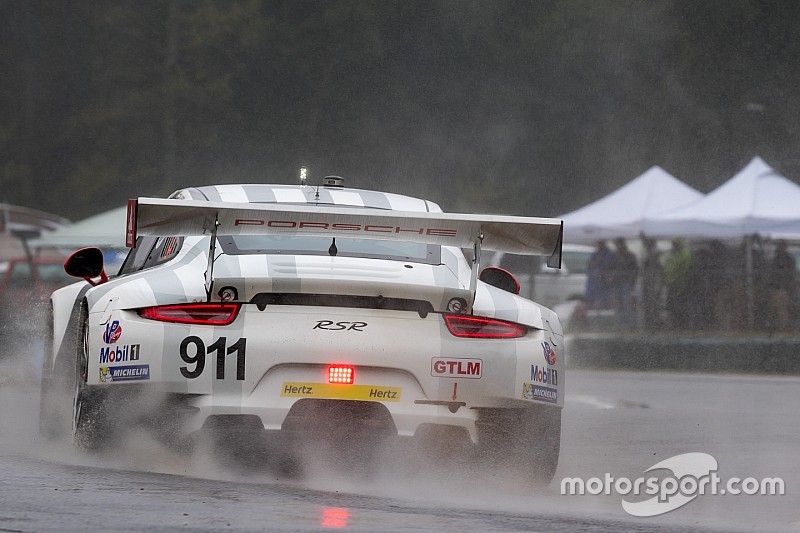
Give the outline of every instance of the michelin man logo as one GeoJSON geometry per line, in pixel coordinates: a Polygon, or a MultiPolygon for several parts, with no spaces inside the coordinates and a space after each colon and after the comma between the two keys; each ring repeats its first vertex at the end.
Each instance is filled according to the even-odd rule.
{"type": "Polygon", "coordinates": [[[99,377],[100,381],[104,383],[111,382],[113,381],[113,378],[109,368],[107,367],[100,367],[99,372],[99,377]]]}
{"type": "Polygon", "coordinates": [[[533,384],[531,383],[523,383],[523,387],[522,394],[523,399],[527,399],[530,400],[534,399],[533,384]]]}

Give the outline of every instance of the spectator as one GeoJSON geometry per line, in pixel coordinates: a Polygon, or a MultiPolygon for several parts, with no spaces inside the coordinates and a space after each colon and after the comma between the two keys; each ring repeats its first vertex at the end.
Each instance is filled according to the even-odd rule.
{"type": "Polygon", "coordinates": [[[638,263],[636,258],[628,248],[624,239],[619,238],[614,241],[616,250],[611,257],[609,268],[611,272],[611,289],[616,316],[619,326],[630,327],[634,325],[635,319],[633,300],[633,294],[638,274],[638,263]]]}
{"type": "Polygon", "coordinates": [[[585,294],[586,305],[588,309],[606,309],[610,307],[609,288],[609,264],[612,256],[612,252],[607,246],[605,241],[598,241],[596,250],[590,257],[587,268],[587,282],[585,294]]]}
{"type": "Polygon", "coordinates": [[[717,289],[717,281],[714,277],[718,269],[715,259],[709,245],[706,243],[693,250],[691,261],[686,277],[686,283],[685,306],[682,313],[687,316],[687,324],[691,330],[707,330],[712,327],[714,316],[714,301],[713,296],[717,289]]]}
{"type": "Polygon", "coordinates": [[[686,309],[687,297],[687,277],[691,261],[691,256],[682,238],[675,238],[672,242],[672,248],[665,261],[666,306],[671,326],[676,327],[686,327],[689,314],[686,309]]]}
{"type": "Polygon", "coordinates": [[[707,325],[718,330],[730,330],[734,328],[735,314],[734,309],[742,309],[742,305],[736,305],[743,300],[737,299],[739,271],[740,257],[733,255],[736,253],[719,240],[713,240],[708,244],[709,256],[704,274],[705,282],[705,293],[703,297],[709,304],[707,325]]]}
{"type": "MultiPolygon", "coordinates": [[[[751,251],[751,271],[752,281],[754,325],[757,329],[764,330],[769,329],[771,300],[770,279],[770,264],[767,258],[763,243],[759,235],[754,235],[751,251]]],[[[737,301],[743,301],[747,297],[746,284],[746,260],[738,260],[742,264],[741,273],[740,289],[737,301]]],[[[739,257],[746,257],[746,246],[743,242],[739,257]]],[[[736,325],[743,327],[747,325],[743,317],[736,325]]],[[[741,304],[738,308],[743,310],[741,304]]]]}
{"type": "Polygon", "coordinates": [[[662,293],[664,286],[664,268],[661,263],[660,253],[657,248],[655,240],[643,237],[645,252],[642,268],[642,295],[644,327],[649,330],[657,329],[661,324],[662,293]]]}
{"type": "Polygon", "coordinates": [[[775,328],[781,331],[788,331],[790,324],[790,301],[794,298],[795,278],[796,267],[794,258],[787,250],[786,240],[779,240],[772,262],[770,276],[772,291],[773,317],[775,328]]]}
{"type": "Polygon", "coordinates": [[[589,309],[607,309],[610,307],[609,300],[609,291],[608,280],[609,272],[608,267],[612,252],[609,249],[605,241],[597,241],[597,248],[589,259],[589,263],[586,269],[586,307],[589,309]]]}

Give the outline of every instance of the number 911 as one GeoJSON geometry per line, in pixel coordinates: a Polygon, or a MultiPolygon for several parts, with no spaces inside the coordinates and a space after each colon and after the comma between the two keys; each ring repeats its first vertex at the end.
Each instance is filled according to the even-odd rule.
{"type": "Polygon", "coordinates": [[[180,366],[180,372],[186,379],[194,379],[201,376],[205,368],[206,356],[216,352],[216,379],[225,379],[225,364],[226,356],[236,353],[236,380],[245,380],[246,354],[246,338],[241,338],[228,347],[226,337],[221,337],[206,348],[202,339],[196,336],[188,336],[181,342],[179,351],[181,358],[188,366],[180,366]]]}

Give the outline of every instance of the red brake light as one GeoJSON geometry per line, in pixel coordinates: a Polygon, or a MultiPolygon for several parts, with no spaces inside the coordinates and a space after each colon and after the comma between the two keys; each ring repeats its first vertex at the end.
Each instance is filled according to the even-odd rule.
{"type": "Polygon", "coordinates": [[[515,323],[491,318],[471,316],[469,315],[444,315],[444,319],[450,333],[457,337],[490,339],[501,338],[518,338],[526,335],[527,329],[522,325],[515,323]]]}
{"type": "Polygon", "coordinates": [[[148,319],[174,323],[208,325],[228,325],[234,321],[240,309],[240,304],[199,303],[195,304],[168,305],[143,308],[138,310],[139,316],[148,319]]]}
{"type": "Polygon", "coordinates": [[[354,369],[352,366],[338,365],[333,365],[328,368],[329,375],[328,379],[329,383],[354,384],[354,369]]]}

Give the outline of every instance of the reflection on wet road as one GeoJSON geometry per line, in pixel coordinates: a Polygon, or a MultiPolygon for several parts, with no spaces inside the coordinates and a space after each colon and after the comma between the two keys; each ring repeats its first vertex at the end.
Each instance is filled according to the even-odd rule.
{"type": "Polygon", "coordinates": [[[800,433],[796,406],[800,405],[800,379],[668,374],[581,372],[568,374],[561,463],[555,481],[548,488],[534,492],[491,474],[478,479],[443,467],[422,472],[406,469],[403,461],[391,461],[372,479],[355,479],[319,468],[301,480],[283,479],[267,473],[239,475],[216,466],[210,457],[198,454],[189,458],[164,449],[145,435],[130,435],[125,445],[96,457],[80,453],[65,445],[44,442],[36,435],[38,394],[34,380],[5,378],[0,385],[0,476],[0,531],[19,531],[107,529],[124,531],[161,530],[343,530],[602,531],[637,530],[684,531],[692,529],[793,530],[800,528],[797,490],[800,466],[795,459],[800,433]],[[635,479],[657,462],[687,452],[701,452],[715,457],[722,478],[780,476],[787,482],[785,496],[702,495],[678,509],[656,517],[634,517],[623,511],[620,494],[561,496],[559,482],[563,477],[603,478],[604,474],[635,479]]]}

